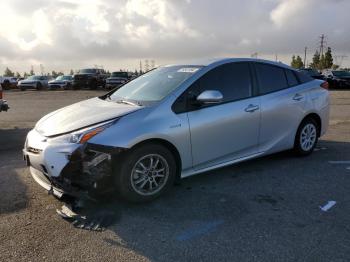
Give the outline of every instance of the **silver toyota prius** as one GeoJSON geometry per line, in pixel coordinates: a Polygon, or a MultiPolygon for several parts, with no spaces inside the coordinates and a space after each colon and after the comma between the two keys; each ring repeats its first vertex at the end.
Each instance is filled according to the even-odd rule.
{"type": "Polygon", "coordinates": [[[86,100],[63,108],[44,116],[28,134],[23,151],[25,160],[35,181],[51,193],[59,197],[64,194],[76,196],[116,190],[124,199],[134,202],[142,202],[152,200],[166,191],[178,179],[276,152],[292,149],[299,155],[305,156],[312,153],[320,136],[327,131],[329,119],[329,95],[327,82],[316,80],[281,63],[255,59],[222,59],[209,62],[162,66],[149,72],[102,96],[86,100]]]}

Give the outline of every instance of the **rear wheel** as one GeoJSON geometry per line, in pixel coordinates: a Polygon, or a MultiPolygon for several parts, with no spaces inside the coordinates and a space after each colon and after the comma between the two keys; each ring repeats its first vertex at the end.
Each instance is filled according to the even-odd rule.
{"type": "Polygon", "coordinates": [[[297,134],[295,139],[294,150],[297,155],[303,156],[308,155],[312,153],[318,141],[319,133],[319,127],[317,123],[314,119],[310,118],[306,118],[300,125],[298,129],[297,134]]]}
{"type": "Polygon", "coordinates": [[[145,202],[153,200],[169,189],[169,188],[174,182],[176,171],[176,163],[172,154],[168,149],[161,145],[155,144],[147,144],[134,149],[126,155],[122,162],[122,164],[118,169],[116,176],[116,184],[118,191],[123,198],[131,202],[145,202]]]}
{"type": "Polygon", "coordinates": [[[42,85],[39,81],[36,86],[37,91],[38,90],[41,90],[42,89],[42,85]]]}
{"type": "Polygon", "coordinates": [[[11,85],[9,81],[7,80],[6,80],[2,83],[2,88],[3,86],[4,90],[9,90],[11,87],[11,85]]]}

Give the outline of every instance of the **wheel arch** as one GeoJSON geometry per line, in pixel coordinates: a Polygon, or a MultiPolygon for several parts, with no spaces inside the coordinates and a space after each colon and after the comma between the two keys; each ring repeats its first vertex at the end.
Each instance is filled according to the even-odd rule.
{"type": "Polygon", "coordinates": [[[313,112],[314,113],[310,113],[305,116],[300,123],[299,126],[307,119],[311,119],[310,118],[314,120],[318,125],[318,136],[319,138],[321,133],[322,127],[322,122],[321,118],[318,114],[313,112]]]}
{"type": "Polygon", "coordinates": [[[181,157],[179,152],[177,148],[170,142],[167,140],[159,138],[151,138],[142,141],[134,145],[129,149],[132,149],[149,144],[158,144],[163,146],[169,150],[173,155],[174,156],[177,168],[176,173],[176,177],[175,182],[177,182],[181,179],[182,163],[181,157]]]}

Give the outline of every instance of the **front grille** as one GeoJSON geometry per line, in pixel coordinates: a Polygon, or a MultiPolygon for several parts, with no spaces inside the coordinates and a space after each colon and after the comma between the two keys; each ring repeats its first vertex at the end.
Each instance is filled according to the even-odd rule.
{"type": "Polygon", "coordinates": [[[31,147],[27,147],[27,151],[30,152],[34,154],[40,154],[42,151],[43,150],[31,147]]]}
{"type": "Polygon", "coordinates": [[[48,86],[51,88],[61,88],[61,86],[59,85],[52,85],[52,84],[48,86]]]}

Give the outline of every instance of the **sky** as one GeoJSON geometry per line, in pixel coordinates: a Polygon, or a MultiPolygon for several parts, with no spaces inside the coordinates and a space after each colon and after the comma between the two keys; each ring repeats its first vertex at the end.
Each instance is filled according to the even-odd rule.
{"type": "Polygon", "coordinates": [[[293,54],[304,56],[304,47],[308,47],[307,60],[311,61],[313,53],[318,48],[321,34],[326,34],[326,46],[332,46],[334,55],[338,56],[336,62],[341,63],[341,55],[349,55],[342,62],[342,66],[350,66],[350,7],[350,0],[135,0],[0,0],[0,75],[7,66],[14,71],[29,71],[32,65],[36,72],[40,72],[40,63],[46,73],[55,70],[67,73],[72,69],[87,67],[101,66],[111,71],[122,69],[134,70],[139,68],[140,60],[155,60],[156,65],[185,62],[190,60],[226,57],[248,57],[257,52],[259,58],[282,61],[289,64],[293,54]]]}

